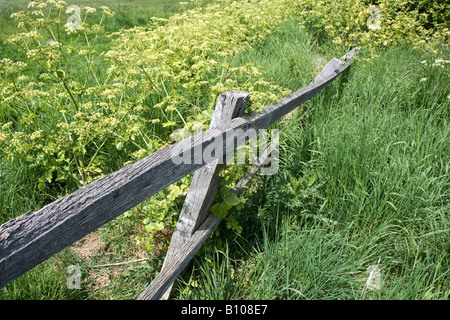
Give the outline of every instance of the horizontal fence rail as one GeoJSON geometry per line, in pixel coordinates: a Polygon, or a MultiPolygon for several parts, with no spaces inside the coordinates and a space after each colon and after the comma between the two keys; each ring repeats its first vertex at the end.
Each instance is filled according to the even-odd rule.
{"type": "MultiPolygon", "coordinates": [[[[230,144],[236,148],[242,145],[259,130],[267,128],[276,121],[315,95],[337,78],[351,63],[359,48],[354,48],[340,60],[334,59],[325,67],[313,83],[289,95],[280,101],[270,104],[264,111],[242,116],[183,140],[173,145],[160,150],[137,162],[121,169],[83,187],[69,195],[55,201],[34,212],[28,212],[0,226],[0,289],[18,277],[108,222],[189,174],[228,153],[230,144]],[[196,154],[195,150],[202,150],[222,140],[221,148],[215,148],[215,154],[207,162],[200,154],[196,154]],[[192,161],[177,164],[174,160],[182,157],[186,153],[193,153],[192,161]],[[235,132],[240,132],[240,136],[236,136],[235,132]]],[[[195,250],[209,234],[210,227],[221,220],[208,217],[195,234],[203,240],[191,243],[195,250]],[[199,235],[203,227],[209,227],[199,235]]],[[[170,275],[163,290],[159,288],[157,296],[169,286],[174,275],[170,275]]],[[[188,256],[190,251],[183,253],[188,256]]],[[[182,267],[176,265],[177,270],[182,267]]]]}

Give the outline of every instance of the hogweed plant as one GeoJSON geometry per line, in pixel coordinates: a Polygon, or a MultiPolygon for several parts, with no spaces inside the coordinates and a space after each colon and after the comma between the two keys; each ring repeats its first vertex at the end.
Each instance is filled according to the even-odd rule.
{"type": "MultiPolygon", "coordinates": [[[[28,9],[11,15],[18,22],[18,32],[7,40],[7,45],[15,45],[25,56],[24,61],[14,61],[8,58],[0,59],[0,161],[21,161],[36,171],[39,177],[36,188],[69,192],[125,165],[138,160],[173,142],[169,139],[174,130],[191,127],[200,120],[205,130],[209,125],[217,96],[221,93],[233,90],[248,91],[251,95],[248,112],[259,110],[268,104],[287,95],[290,91],[265,81],[263,73],[254,65],[232,66],[229,61],[235,54],[261,42],[270,34],[272,29],[284,21],[294,9],[293,0],[236,2],[225,0],[216,2],[203,8],[198,7],[167,19],[152,18],[147,27],[136,27],[107,35],[102,23],[113,14],[106,6],[96,9],[85,6],[75,6],[58,0],[38,0],[30,2],[28,9]],[[108,50],[101,50],[109,40],[108,50]]],[[[136,235],[137,244],[143,243],[151,251],[153,234],[165,227],[173,227],[176,215],[189,186],[189,178],[185,178],[125,214],[125,218],[142,220],[145,232],[136,235]]],[[[230,187],[240,176],[244,167],[230,166],[224,173],[224,179],[230,187]]],[[[239,203],[225,192],[228,187],[220,191],[218,202],[226,198],[236,207],[239,203]]],[[[228,227],[240,230],[236,219],[229,213],[228,227]]]]}
{"type": "Polygon", "coordinates": [[[348,0],[342,1],[319,1],[297,0],[297,14],[301,19],[303,24],[309,26],[319,34],[324,34],[332,40],[335,44],[350,47],[357,46],[363,49],[371,49],[390,46],[397,43],[405,41],[412,43],[415,47],[422,47],[438,55],[438,47],[448,42],[450,34],[448,27],[449,11],[450,5],[441,1],[424,1],[402,0],[367,1],[363,0],[352,1],[348,0]]]}
{"type": "MultiPolygon", "coordinates": [[[[218,0],[205,7],[198,6],[166,19],[152,18],[146,27],[136,27],[109,34],[103,28],[104,21],[113,14],[107,7],[96,9],[55,0],[38,0],[30,2],[28,9],[11,15],[18,22],[18,32],[7,40],[7,45],[15,45],[25,57],[22,62],[0,57],[0,161],[22,161],[38,173],[37,188],[70,192],[102,176],[172,143],[171,134],[178,129],[193,130],[194,125],[200,122],[203,130],[208,128],[218,95],[226,91],[239,90],[251,93],[248,112],[258,110],[291,92],[267,81],[259,68],[251,64],[237,66],[230,63],[233,56],[263,42],[273,29],[291,17],[299,17],[303,24],[322,31],[338,45],[368,48],[390,45],[403,38],[420,45],[440,43],[449,38],[444,16],[448,5],[425,1],[415,8],[410,0],[394,1],[388,0],[374,4],[363,1],[252,0],[248,1],[218,0]]],[[[125,218],[142,220],[145,230],[136,237],[137,243],[145,243],[149,251],[152,246],[152,235],[166,227],[172,227],[189,185],[189,178],[185,178],[126,213],[125,218]]],[[[227,227],[240,231],[233,209],[242,203],[227,193],[246,168],[241,165],[229,165],[224,173],[223,186],[216,200],[215,210],[227,220],[227,227]]]]}
{"type": "MultiPolygon", "coordinates": [[[[438,2],[424,1],[415,6],[412,0],[373,2],[359,0],[355,1],[259,0],[242,1],[218,0],[205,7],[198,6],[166,19],[152,18],[146,26],[106,34],[103,22],[114,14],[106,6],[96,9],[55,0],[34,0],[26,10],[11,15],[18,24],[18,32],[7,40],[6,44],[16,46],[23,56],[23,62],[0,56],[0,162],[19,161],[32,168],[39,177],[35,187],[55,194],[62,190],[69,192],[173,143],[172,134],[178,130],[195,131],[195,125],[205,131],[209,126],[218,94],[238,89],[250,93],[250,102],[246,112],[256,111],[290,93],[287,89],[266,81],[265,76],[257,66],[247,63],[238,66],[231,63],[233,56],[262,43],[276,27],[291,18],[327,36],[338,46],[349,47],[356,45],[364,49],[388,46],[405,39],[419,45],[426,45],[438,54],[437,45],[448,42],[449,33],[445,23],[449,5],[438,2]]],[[[190,177],[186,177],[124,214],[123,218],[137,220],[143,226],[136,236],[136,243],[152,251],[154,234],[173,227],[190,184],[190,177]]],[[[226,219],[226,227],[239,233],[243,230],[238,221],[239,210],[247,200],[246,196],[238,198],[230,192],[237,180],[249,169],[249,165],[231,164],[221,173],[223,177],[213,208],[214,213],[226,219]]],[[[313,187],[310,193],[315,199],[316,191],[313,187]]]]}
{"type": "MultiPolygon", "coordinates": [[[[87,7],[80,7],[84,19],[76,29],[67,23],[66,5],[63,1],[45,0],[29,2],[28,11],[22,11],[11,15],[18,23],[18,27],[21,32],[9,38],[7,42],[18,46],[19,50],[26,54],[27,62],[14,62],[6,58],[1,60],[2,92],[1,100],[2,132],[1,147],[2,157],[10,159],[21,159],[44,172],[38,182],[38,188],[43,188],[45,182],[50,183],[54,181],[66,184],[73,188],[82,186],[100,175],[103,171],[100,151],[107,141],[129,133],[130,125],[124,123],[123,118],[132,116],[126,106],[119,105],[120,91],[116,89],[115,96],[111,95],[105,100],[105,91],[115,89],[112,85],[99,76],[103,57],[96,51],[96,40],[103,34],[102,24],[105,18],[113,14],[106,8],[102,8],[102,13],[98,24],[90,25],[86,24],[86,17],[97,10],[87,7]]],[[[140,124],[130,128],[132,132],[139,130],[140,124]]]]}

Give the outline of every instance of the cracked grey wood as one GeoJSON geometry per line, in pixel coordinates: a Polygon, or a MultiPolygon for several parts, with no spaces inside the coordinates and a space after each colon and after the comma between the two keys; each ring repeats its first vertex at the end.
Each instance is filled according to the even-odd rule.
{"type": "MultiPolygon", "coordinates": [[[[182,247],[178,249],[177,259],[168,260],[166,266],[155,278],[139,296],[137,300],[155,300],[163,298],[166,293],[176,279],[186,267],[211,234],[223,219],[220,218],[211,213],[195,231],[190,237],[185,240],[182,247]]],[[[278,146],[278,139],[275,140],[262,154],[253,166],[251,171],[244,176],[230,192],[237,195],[241,194],[254,176],[264,163],[268,157],[278,146]]]]}
{"type": "MultiPolygon", "coordinates": [[[[167,299],[167,293],[170,289],[172,284],[188,264],[209,236],[220,223],[223,220],[211,214],[191,237],[186,238],[183,247],[179,248],[177,254],[177,259],[171,259],[167,261],[161,271],[140,295],[137,299],[141,300],[146,300],[167,299]]],[[[274,151],[278,152],[278,137],[277,137],[263,153],[250,171],[239,181],[231,192],[238,195],[242,192],[249,182],[269,156],[274,151]]],[[[337,69],[346,63],[334,57],[322,70],[310,85],[333,75],[337,69]]],[[[349,60],[347,65],[340,70],[338,74],[344,70],[351,62],[352,54],[344,58],[349,60]]],[[[358,52],[357,49],[349,53],[355,54],[358,52]]]]}
{"type": "MultiPolygon", "coordinates": [[[[181,211],[179,217],[176,227],[174,230],[171,240],[162,268],[163,271],[172,259],[176,259],[179,252],[183,245],[206,218],[209,213],[211,207],[219,186],[220,177],[218,174],[223,167],[226,159],[217,159],[195,172],[187,195],[181,211]]],[[[220,95],[217,102],[210,126],[210,128],[215,128],[220,124],[224,124],[234,118],[243,115],[249,99],[249,94],[241,91],[232,91],[220,95]]],[[[164,295],[162,299],[168,299],[173,285],[170,285],[164,295]]]]}
{"type": "Polygon", "coordinates": [[[34,212],[29,212],[7,222],[0,226],[0,288],[1,288],[55,254],[111,220],[182,178],[207,164],[200,154],[194,154],[189,163],[174,164],[176,158],[182,157],[183,153],[197,149],[204,150],[212,144],[218,144],[214,141],[222,139],[222,147],[209,162],[216,160],[227,153],[227,143],[235,139],[236,130],[240,130],[246,139],[238,139],[236,148],[243,144],[259,129],[267,128],[273,123],[315,95],[328,85],[351,64],[352,58],[357,52],[356,48],[347,54],[346,62],[332,73],[316,82],[289,95],[282,100],[271,104],[264,111],[236,118],[216,128],[212,128],[158,151],[139,161],[123,168],[79,189],[71,194],[57,200],[34,212]]]}

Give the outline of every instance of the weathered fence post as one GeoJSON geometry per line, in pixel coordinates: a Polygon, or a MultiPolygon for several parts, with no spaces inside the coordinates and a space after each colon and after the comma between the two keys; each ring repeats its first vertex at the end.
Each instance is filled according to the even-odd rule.
{"type": "MultiPolygon", "coordinates": [[[[174,282],[196,253],[218,225],[223,220],[213,214],[209,214],[211,203],[215,196],[219,179],[212,182],[216,172],[215,170],[208,171],[208,166],[212,165],[216,170],[219,159],[204,168],[196,171],[187,197],[169,248],[170,256],[168,252],[161,271],[156,277],[139,296],[138,299],[142,300],[151,299],[168,299],[174,282]],[[212,190],[212,194],[208,195],[200,190],[212,190]],[[210,177],[204,180],[203,177],[210,177]]],[[[357,47],[344,56],[342,60],[336,59],[331,60],[316,77],[309,86],[314,86],[325,83],[334,78],[349,66],[352,61],[353,56],[359,52],[357,47]]],[[[274,151],[278,152],[278,135],[272,143],[264,152],[255,164],[251,171],[246,174],[238,183],[231,192],[239,195],[270,154],[274,151]]],[[[215,122],[211,124],[210,130],[215,125],[221,125],[215,122]]],[[[219,106],[220,100],[216,109],[218,115],[219,106]]],[[[288,114],[290,109],[285,110],[284,114],[288,114]]],[[[301,93],[298,90],[295,94],[301,93]]]]}
{"type": "MultiPolygon", "coordinates": [[[[210,212],[210,209],[218,189],[220,178],[218,173],[224,165],[227,154],[222,161],[218,159],[208,164],[195,172],[175,229],[162,267],[163,271],[167,266],[169,262],[176,258],[184,244],[204,221],[210,212]]],[[[219,96],[210,126],[210,128],[214,128],[229,121],[235,117],[239,117],[243,115],[249,99],[249,94],[241,91],[234,91],[225,93],[219,96]]],[[[163,299],[169,299],[172,286],[164,294],[163,299]]]]}
{"type": "MultiPolygon", "coordinates": [[[[242,137],[234,141],[233,149],[245,144],[246,141],[256,135],[258,130],[267,128],[272,124],[324,89],[349,67],[359,50],[355,48],[339,59],[333,59],[322,71],[313,83],[267,106],[266,110],[242,116],[231,113],[235,118],[177,143],[155,152],[143,159],[95,181],[62,198],[55,201],[34,212],[28,212],[5,223],[0,226],[0,289],[18,277],[86,235],[189,174],[227,155],[230,151],[228,144],[238,131],[242,137]],[[214,147],[214,156],[206,158],[195,156],[195,150],[205,150],[214,147]],[[194,151],[194,162],[175,163],[179,158],[194,151]]],[[[139,298],[146,299],[160,299],[222,219],[212,215],[208,215],[207,204],[212,199],[198,193],[196,197],[202,200],[199,211],[196,217],[186,220],[189,227],[185,233],[190,236],[174,259],[167,260],[167,268],[161,271],[139,298]]],[[[240,181],[234,191],[238,194],[261,165],[276,143],[266,150],[252,171],[240,181]]],[[[245,107],[249,94],[234,91],[228,99],[222,98],[225,104],[240,104],[245,107]]],[[[241,110],[237,105],[235,110],[241,110]]]]}
{"type": "MultiPolygon", "coordinates": [[[[187,238],[177,255],[177,259],[172,259],[165,264],[165,267],[137,298],[140,300],[151,300],[164,299],[164,293],[170,290],[173,283],[190,262],[193,257],[223,219],[211,214],[209,214],[201,225],[195,231],[191,236],[187,238]]],[[[269,147],[265,150],[249,172],[245,174],[230,192],[239,196],[248,185],[253,176],[256,174],[271,153],[278,148],[278,137],[276,137],[269,147]]]]}

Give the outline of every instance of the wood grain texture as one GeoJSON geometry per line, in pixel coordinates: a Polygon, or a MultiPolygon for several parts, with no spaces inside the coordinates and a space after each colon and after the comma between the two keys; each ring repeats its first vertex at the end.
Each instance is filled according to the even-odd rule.
{"type": "Polygon", "coordinates": [[[327,76],[335,72],[343,62],[340,60],[336,58],[333,58],[321,71],[315,78],[313,81],[313,83],[317,82],[323,79],[327,76]]]}
{"type": "Polygon", "coordinates": [[[268,106],[266,111],[238,117],[216,128],[212,128],[158,151],[139,161],[106,176],[68,195],[49,204],[35,212],[30,212],[11,220],[0,226],[0,288],[60,251],[106,223],[192,172],[225,155],[230,142],[234,142],[236,148],[242,145],[260,129],[264,129],[315,95],[328,85],[351,64],[355,49],[346,56],[346,62],[334,72],[320,80],[268,106]],[[193,153],[189,160],[183,163],[177,161],[186,153],[197,150],[204,150],[213,144],[217,146],[217,141],[221,141],[221,148],[206,162],[201,153],[193,153]],[[236,138],[236,132],[241,132],[245,139],[236,138]]]}
{"type": "Polygon", "coordinates": [[[166,269],[158,274],[148,287],[142,292],[138,298],[138,300],[159,300],[183,270],[184,270],[191,260],[211,234],[223,219],[213,215],[209,215],[206,219],[183,246],[180,251],[177,259],[173,259],[166,265],[166,269]]]}
{"type": "Polygon", "coordinates": [[[268,158],[273,152],[278,152],[279,135],[277,136],[273,142],[269,146],[261,155],[259,159],[256,161],[251,170],[244,175],[237,184],[230,192],[235,194],[239,196],[244,190],[248,185],[251,180],[268,158]]]}
{"type": "MultiPolygon", "coordinates": [[[[220,177],[218,173],[224,167],[225,159],[218,159],[195,171],[190,187],[181,211],[168,248],[162,268],[163,271],[172,259],[176,259],[180,251],[184,244],[208,215],[219,186],[220,177]]],[[[220,95],[217,102],[210,126],[210,128],[214,128],[221,124],[225,124],[233,118],[243,115],[249,99],[249,94],[241,91],[232,91],[220,95]]],[[[171,285],[164,294],[163,299],[169,298],[172,287],[171,285]]]]}
{"type": "MultiPolygon", "coordinates": [[[[217,159],[195,172],[179,218],[179,220],[174,232],[174,237],[178,236],[183,237],[192,235],[195,230],[203,221],[209,212],[210,207],[218,188],[220,178],[217,173],[223,166],[224,161],[221,159],[217,159]]],[[[249,94],[244,92],[234,91],[220,95],[210,126],[210,128],[215,128],[221,124],[225,124],[235,117],[243,115],[249,98],[249,94]]]]}
{"type": "MultiPolygon", "coordinates": [[[[163,298],[176,279],[189,263],[211,234],[223,219],[216,216],[214,214],[210,214],[188,239],[187,238],[178,252],[177,259],[168,260],[166,265],[144,291],[139,295],[138,300],[157,300],[163,298]]],[[[262,154],[253,166],[251,171],[244,175],[230,192],[239,195],[243,192],[245,188],[264,163],[268,157],[278,146],[278,139],[275,140],[262,154]]]]}

